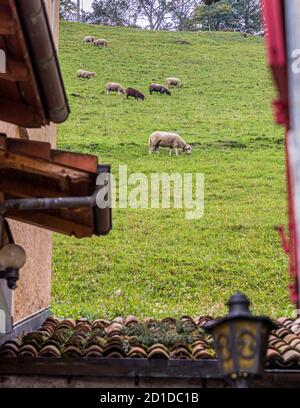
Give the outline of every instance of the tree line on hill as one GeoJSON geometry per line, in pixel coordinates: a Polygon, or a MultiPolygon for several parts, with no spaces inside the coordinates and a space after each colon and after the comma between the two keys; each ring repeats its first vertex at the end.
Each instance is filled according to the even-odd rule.
{"type": "Polygon", "coordinates": [[[155,30],[190,31],[237,31],[254,34],[262,32],[262,25],[260,7],[260,0],[141,0],[94,0],[92,4],[92,11],[88,12],[80,9],[81,4],[80,0],[60,0],[60,18],[63,20],[110,26],[139,27],[155,30]]]}

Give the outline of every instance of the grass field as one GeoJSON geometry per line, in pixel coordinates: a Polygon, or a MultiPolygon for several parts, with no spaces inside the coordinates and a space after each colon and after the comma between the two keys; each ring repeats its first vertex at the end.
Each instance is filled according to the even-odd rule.
{"type": "Polygon", "coordinates": [[[117,174],[119,164],[127,164],[130,172],[199,172],[205,174],[205,213],[202,219],[191,221],[185,219],[183,210],[118,209],[114,211],[114,229],[107,237],[80,240],[54,235],[53,313],[60,316],[111,317],[130,314],[155,317],[190,315],[220,315],[226,311],[225,302],[238,289],[250,297],[255,311],[276,317],[293,314],[293,306],[289,303],[287,261],[281,249],[278,235],[274,230],[274,225],[286,222],[286,207],[283,138],[283,129],[274,126],[271,107],[274,90],[265,64],[263,40],[259,37],[244,38],[237,33],[171,33],[80,25],[73,23],[61,23],[60,59],[72,113],[69,120],[59,127],[58,148],[98,155],[101,163],[111,163],[113,172],[117,174]],[[163,82],[167,76],[178,76],[184,81],[184,87],[173,92],[173,96],[148,96],[144,102],[129,101],[117,95],[107,96],[102,93],[106,82],[115,81],[146,91],[150,82],[163,82]],[[191,156],[169,157],[167,151],[149,157],[147,149],[148,136],[155,130],[178,131],[194,148],[191,156]],[[102,49],[82,44],[82,37],[90,34],[110,40],[110,48],[102,49]],[[76,71],[80,68],[97,71],[97,77],[89,81],[76,80],[76,71]]]}

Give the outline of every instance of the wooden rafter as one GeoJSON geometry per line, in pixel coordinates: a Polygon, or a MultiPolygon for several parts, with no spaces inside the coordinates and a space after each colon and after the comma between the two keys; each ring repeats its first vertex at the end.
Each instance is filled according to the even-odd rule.
{"type": "Polygon", "coordinates": [[[0,5],[0,35],[15,35],[16,31],[13,19],[11,13],[10,8],[2,5],[0,5]]]}

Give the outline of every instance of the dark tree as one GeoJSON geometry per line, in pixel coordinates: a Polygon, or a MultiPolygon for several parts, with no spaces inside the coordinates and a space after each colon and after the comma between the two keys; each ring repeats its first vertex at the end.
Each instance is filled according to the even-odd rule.
{"type": "Polygon", "coordinates": [[[138,1],[136,0],[94,0],[92,4],[93,11],[90,13],[86,13],[84,19],[85,22],[102,25],[117,26],[136,26],[140,11],[138,1]]]}
{"type": "Polygon", "coordinates": [[[203,2],[197,6],[193,17],[190,21],[191,28],[199,30],[211,30],[215,31],[224,30],[231,30],[252,33],[256,33],[260,32],[262,27],[260,7],[260,0],[203,0],[203,2]]]}
{"type": "Polygon", "coordinates": [[[167,28],[170,24],[169,23],[171,8],[174,1],[170,0],[138,0],[140,8],[141,14],[143,18],[147,20],[148,24],[147,28],[154,30],[158,30],[163,28],[167,28]]]}
{"type": "Polygon", "coordinates": [[[238,28],[242,31],[249,33],[253,33],[261,31],[262,25],[261,13],[260,6],[260,0],[241,0],[235,3],[234,8],[236,19],[236,24],[238,28]]]}
{"type": "Polygon", "coordinates": [[[225,1],[208,6],[204,4],[201,4],[196,8],[193,20],[194,20],[194,29],[202,30],[207,31],[217,31],[227,29],[233,29],[234,25],[234,12],[231,0],[223,0],[225,1]]]}
{"type": "Polygon", "coordinates": [[[189,20],[191,19],[194,12],[197,4],[200,1],[194,0],[173,0],[172,4],[170,7],[170,15],[173,29],[177,30],[178,31],[182,31],[187,29],[189,25],[189,20]]]}
{"type": "Polygon", "coordinates": [[[76,21],[78,17],[77,3],[71,0],[60,0],[60,7],[59,12],[60,18],[61,20],[72,21],[76,21]]]}

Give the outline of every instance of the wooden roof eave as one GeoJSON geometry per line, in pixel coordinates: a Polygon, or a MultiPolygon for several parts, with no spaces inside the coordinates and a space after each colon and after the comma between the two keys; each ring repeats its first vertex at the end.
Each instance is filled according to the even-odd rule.
{"type": "Polygon", "coordinates": [[[44,4],[42,0],[0,0],[0,38],[5,46],[7,72],[0,75],[0,120],[15,124],[27,128],[38,128],[51,122],[60,123],[66,120],[70,112],[53,40],[44,4]],[[7,95],[7,90],[12,89],[10,83],[16,83],[15,94],[19,92],[19,97],[7,95]],[[10,50],[12,43],[18,49],[10,50]]]}

